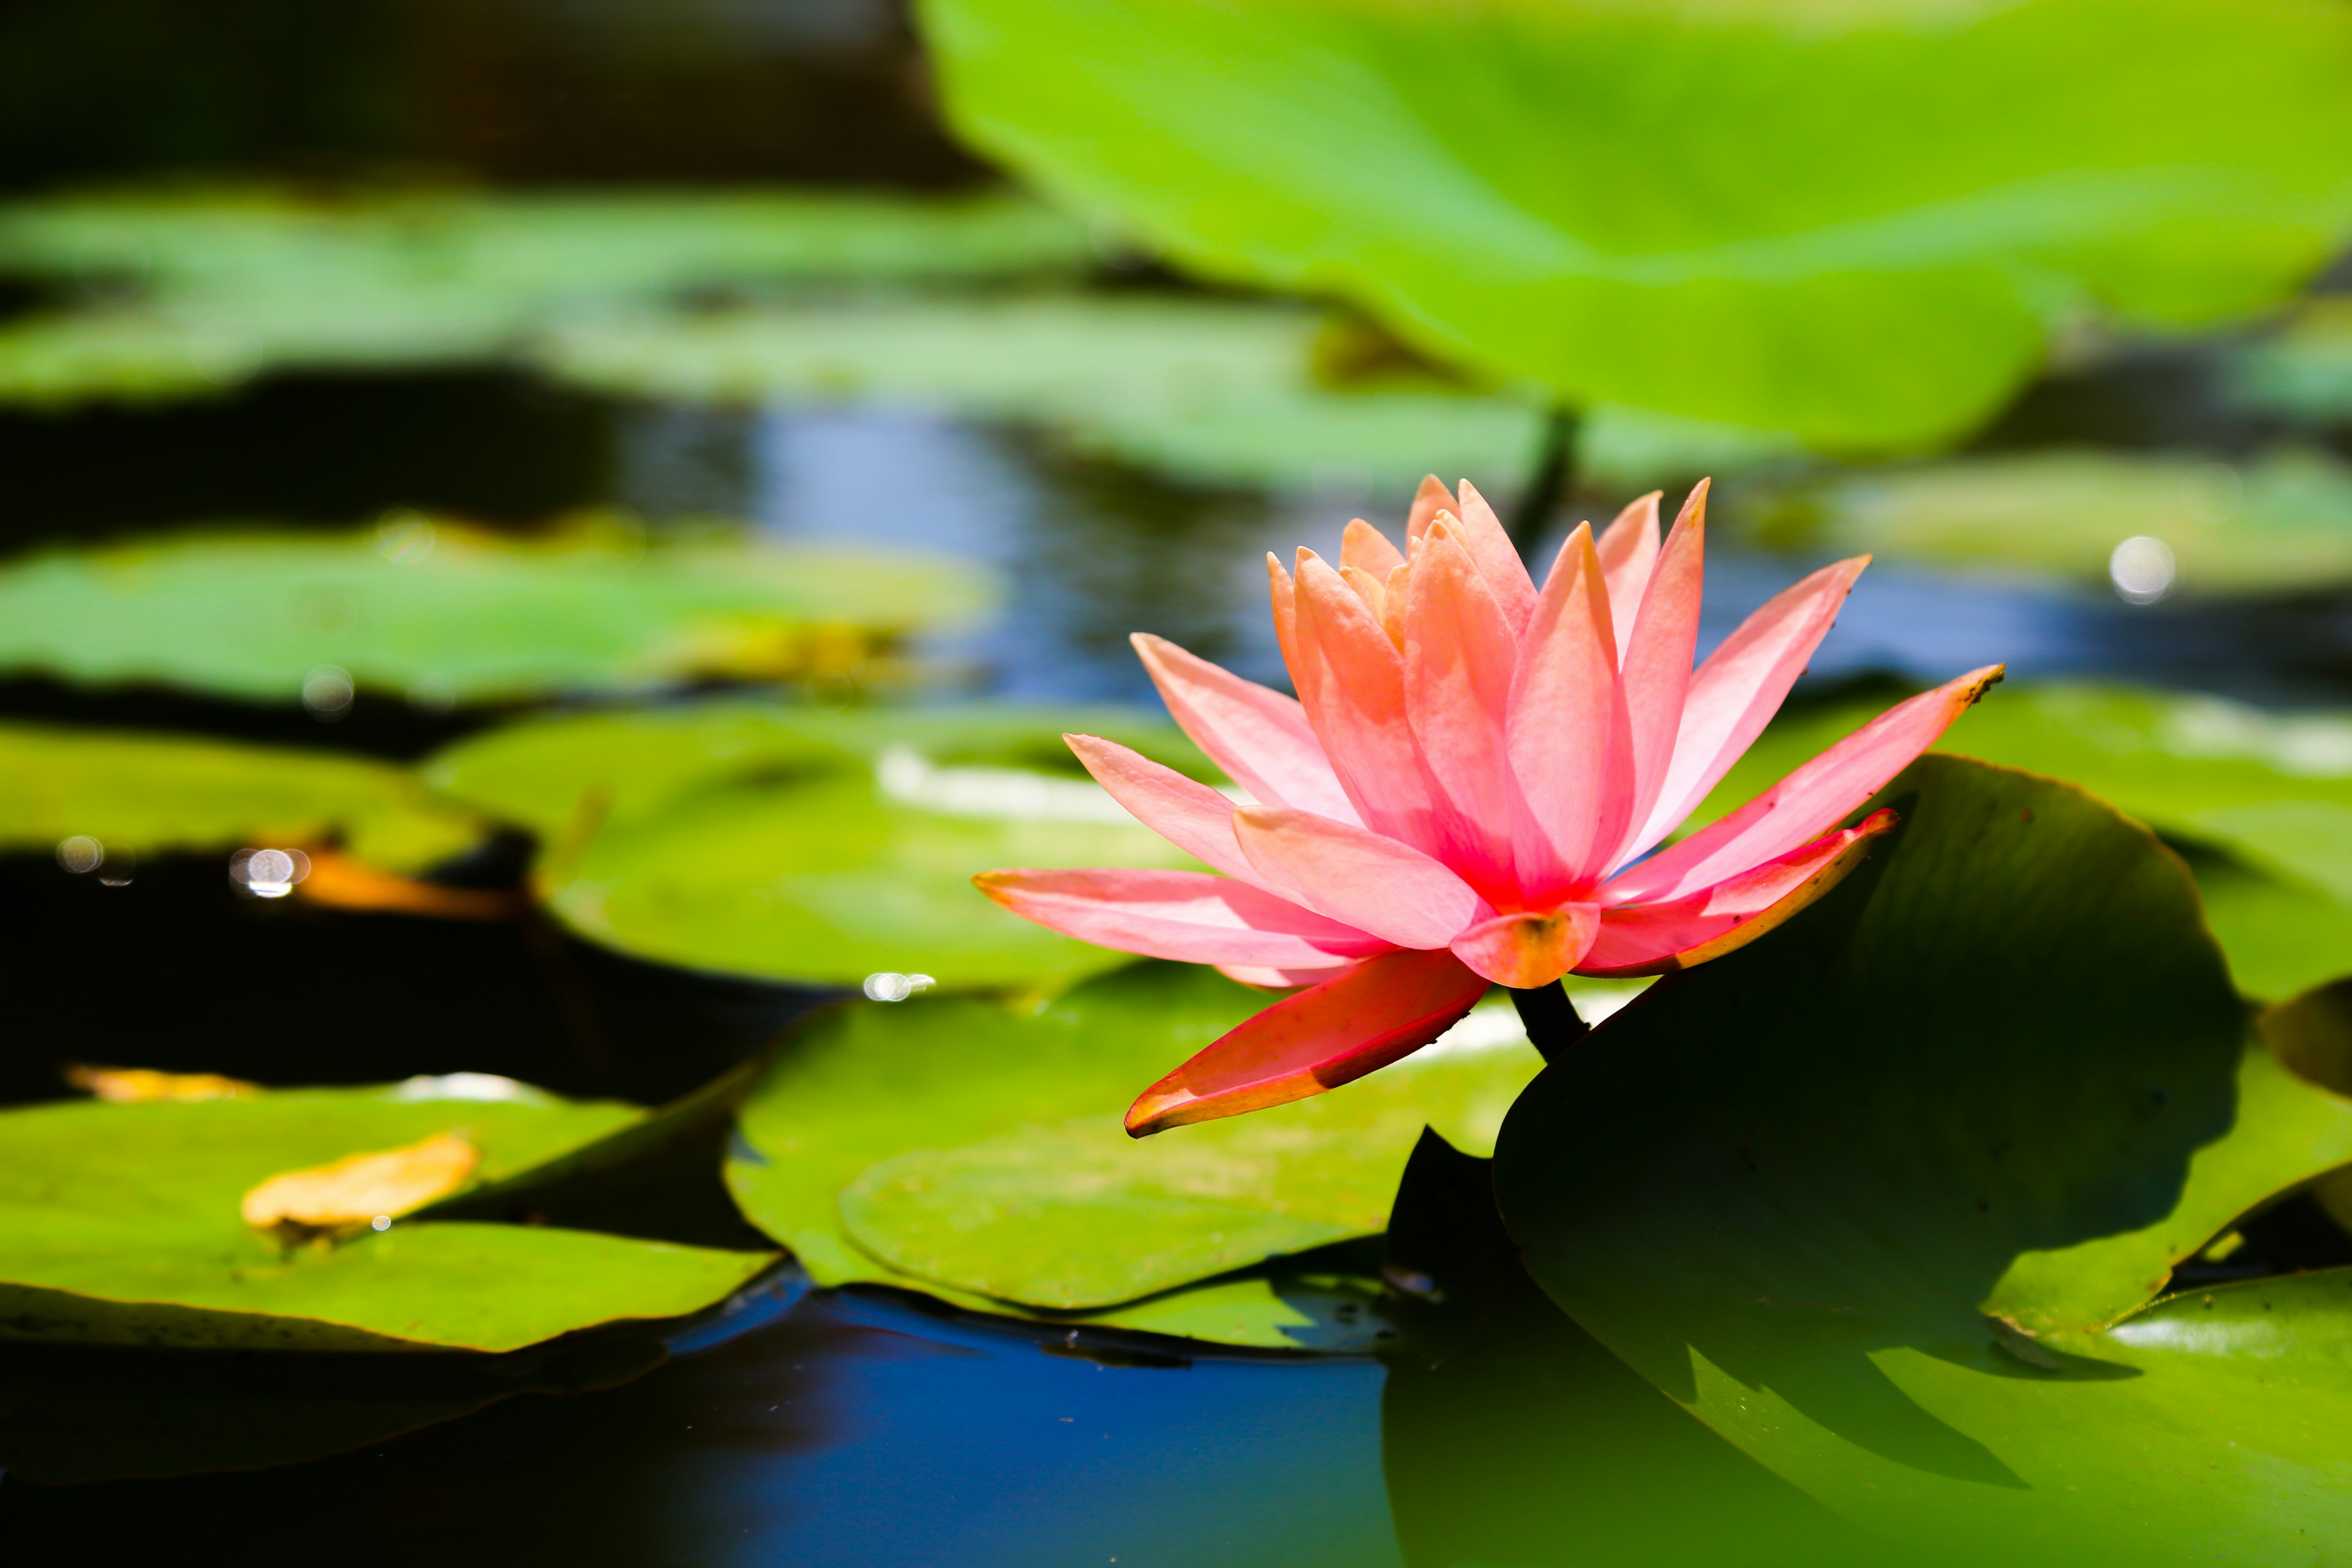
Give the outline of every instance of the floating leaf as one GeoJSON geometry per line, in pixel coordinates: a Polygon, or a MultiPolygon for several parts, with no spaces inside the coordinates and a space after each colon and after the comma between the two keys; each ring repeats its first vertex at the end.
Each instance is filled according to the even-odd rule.
{"type": "Polygon", "coordinates": [[[423,868],[470,847],[486,831],[479,818],[431,798],[406,769],[362,758],[299,749],[161,735],[0,724],[0,846],[47,850],[71,838],[88,838],[86,870],[104,872],[107,856],[133,858],[172,851],[226,850],[243,845],[314,845],[339,840],[370,865],[404,869],[423,868]]]}
{"type": "Polygon", "coordinates": [[[2003,574],[2046,573],[2105,585],[2117,567],[2116,552],[2127,539],[2154,538],[2165,547],[2156,576],[2140,584],[2126,575],[2124,585],[2148,596],[2315,589],[2352,582],[2352,467],[2315,452],[2287,449],[2236,465],[2208,459],[2064,450],[1961,459],[1921,468],[1861,471],[1781,497],[1760,525],[1769,536],[1813,552],[1876,553],[1893,559],[2003,574]]]}
{"type": "Polygon", "coordinates": [[[768,1255],[679,1247],[560,1228],[439,1221],[424,1215],[340,1244],[280,1245],[240,1218],[241,1199],[268,1177],[437,1135],[462,1137],[480,1152],[479,1178],[495,1184],[639,1123],[645,1113],[620,1103],[569,1103],[502,1079],[463,1075],[368,1089],[295,1089],[208,1102],[68,1103],[0,1112],[0,1335],[83,1343],[321,1350],[457,1348],[503,1352],[610,1320],[673,1318],[722,1298],[770,1261],[768,1255]]]}
{"type": "Polygon", "coordinates": [[[1853,6],[1486,3],[1442,6],[1301,0],[1247,5],[1141,0],[1076,10],[1035,0],[928,0],[921,11],[952,118],[980,146],[1063,197],[1113,216],[1177,259],[1222,278],[1353,299],[1424,349],[1580,403],[1618,403],[1779,429],[1847,447],[1933,443],[1979,421],[2036,368],[2049,325],[2093,303],[2134,320],[2187,326],[2265,308],[2326,260],[2352,215],[2352,182],[2333,150],[2352,137],[2352,100],[2343,92],[2352,22],[2332,5],[2053,0],[1995,5],[1883,0],[1853,6]]]}
{"type": "Polygon", "coordinates": [[[320,1166],[275,1173],[254,1186],[240,1201],[239,1213],[247,1225],[261,1230],[281,1229],[291,1234],[338,1230],[377,1221],[375,1229],[388,1228],[389,1221],[449,1194],[467,1181],[480,1158],[472,1142],[460,1133],[442,1131],[394,1150],[350,1154],[320,1166]]]}
{"type": "MultiPolygon", "coordinates": [[[[1330,386],[1315,371],[1321,326],[1315,312],[1279,303],[1077,294],[1037,297],[876,300],[701,312],[635,312],[571,321],[543,350],[546,367],[565,379],[639,396],[741,404],[912,407],[1046,427],[1077,447],[1196,481],[1299,489],[1344,483],[1406,490],[1433,468],[1444,474],[1518,474],[1533,462],[1542,437],[1540,409],[1524,396],[1421,384],[1330,386]]],[[[1786,456],[1790,443],[1670,416],[1607,409],[1595,415],[1581,453],[1586,472],[1606,482],[1643,485],[1661,472],[1729,472],[1786,456]]]]}
{"type": "Polygon", "coordinates": [[[1503,1214],[1544,1289],[1612,1351],[1739,1446],[1918,1561],[2297,1561],[2338,1515],[2345,1440],[2331,1410],[2347,1392],[2352,1291],[2341,1276],[2251,1284],[2138,1311],[2179,1264],[2246,1211],[2352,1158],[2352,1103],[2289,1078],[2252,1041],[2180,868],[2145,830],[2072,787],[1957,758],[1928,757],[1881,795],[1906,816],[1901,835],[1838,890],[1774,937],[1661,987],[1538,1079],[1506,1123],[1495,1172],[1503,1214]]]}
{"type": "MultiPolygon", "coordinates": [[[[2037,687],[2001,686],[1952,727],[1938,748],[2072,781],[2158,829],[2187,856],[2240,986],[2255,996],[2283,997],[2352,969],[2352,718],[2335,713],[2270,714],[2220,699],[2105,686],[2059,684],[2037,687]]],[[[1734,807],[1874,715],[1883,703],[1836,703],[1790,710],[1726,777],[1693,819],[1701,824],[1734,807]]]]}
{"type": "Polygon", "coordinates": [[[2281,415],[2310,425],[2335,426],[2352,418],[2352,300],[2339,295],[2314,300],[2294,316],[2281,332],[2257,342],[2225,363],[2224,385],[2236,403],[2259,412],[2281,415]]]}
{"type": "Polygon", "coordinates": [[[49,672],[84,682],[149,681],[260,701],[304,702],[333,718],[350,702],[352,687],[401,693],[430,705],[519,698],[557,689],[624,689],[702,674],[781,679],[858,676],[901,635],[975,610],[985,594],[968,569],[838,551],[689,542],[650,546],[626,531],[518,542],[412,517],[355,535],[195,534],[84,550],[51,550],[0,569],[0,668],[49,672]]]}
{"type": "Polygon", "coordinates": [[[1441,1045],[1329,1095],[1221,1127],[1181,1130],[1163,1155],[1124,1137],[1118,1115],[1139,1087],[1263,1005],[1264,998],[1204,970],[1147,962],[1094,980],[1033,1011],[953,998],[851,1006],[814,1023],[779,1054],[745,1108],[727,1178],[747,1216],[793,1249],[820,1284],[867,1279],[933,1290],[960,1304],[1003,1311],[1012,1305],[1088,1313],[1085,1321],[1167,1331],[1171,1302],[1196,1313],[1202,1303],[1160,1294],[1291,1252],[1381,1230],[1406,1159],[1425,1121],[1440,1120],[1468,1142],[1491,1126],[1539,1063],[1519,1031],[1489,1007],[1441,1045]]]}
{"type": "Polygon", "coordinates": [[[873,973],[924,973],[949,986],[1018,984],[1102,970],[1124,958],[1051,933],[990,906],[969,885],[973,871],[997,866],[1191,865],[1185,856],[1135,822],[1078,768],[1060,736],[1076,729],[1104,734],[1199,775],[1215,773],[1174,728],[1118,710],[973,709],[832,712],[772,703],[721,702],[536,721],[465,742],[428,762],[425,777],[452,796],[528,826],[562,848],[541,871],[551,910],[582,934],[627,952],[682,965],[803,981],[856,984],[873,973]]]}

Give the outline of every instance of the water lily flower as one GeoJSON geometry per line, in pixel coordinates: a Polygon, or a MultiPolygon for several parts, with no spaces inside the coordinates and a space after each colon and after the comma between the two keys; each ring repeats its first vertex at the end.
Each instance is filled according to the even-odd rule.
{"type": "Polygon", "coordinates": [[[1494,985],[1540,988],[1569,973],[1628,977],[1685,969],[1755,941],[1832,888],[1895,820],[1891,811],[1838,826],[1944,731],[2002,672],[1988,666],[1892,708],[1730,814],[1654,854],[1763,731],[1830,627],[1867,556],[1823,567],[1768,602],[1694,668],[1701,596],[1706,484],[1694,491],[1662,543],[1656,493],[1632,503],[1600,537],[1580,523],[1538,588],[1489,505],[1465,480],[1457,497],[1432,477],[1413,500],[1405,552],[1361,519],[1349,524],[1337,567],[1302,548],[1293,573],[1268,556],[1275,625],[1297,700],[1244,679],[1159,637],[1132,639],[1176,723],[1250,795],[1245,805],[1121,745],[1087,734],[1066,737],[1091,774],[1137,818],[1219,873],[1127,869],[1000,870],[974,881],[1011,911],[1075,938],[1140,954],[1210,964],[1244,984],[1300,990],[1240,1025],[1143,1093],[1126,1118],[1133,1135],[1301,1099],[1388,1065],[1435,1039],[1494,985]]]}

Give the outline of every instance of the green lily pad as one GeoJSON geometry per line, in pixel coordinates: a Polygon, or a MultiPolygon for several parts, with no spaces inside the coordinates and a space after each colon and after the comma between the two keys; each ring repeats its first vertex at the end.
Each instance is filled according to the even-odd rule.
{"type": "Polygon", "coordinates": [[[2352,1289],[2339,1278],[2252,1285],[2137,1311],[2229,1220],[2352,1159],[2352,1104],[2284,1073],[2252,1039],[2186,875],[2147,831],[2073,787],[1958,758],[1928,757],[1881,795],[1906,816],[1900,836],[1831,896],[1771,938],[1658,988],[1538,1080],[1506,1122],[1495,1172],[1503,1214],[1538,1282],[1580,1325],[1732,1441],[1917,1561],[1979,1561],[1990,1550],[2028,1561],[2299,1562],[2341,1512],[2342,1426],[2315,1415],[2343,1398],[2352,1289]]]}
{"type": "Polygon", "coordinates": [[[707,541],[650,545],[625,529],[519,542],[409,515],[360,535],[196,534],[85,550],[50,550],[0,569],[0,669],[38,670],[85,682],[147,681],[260,701],[298,701],[333,714],[357,687],[404,694],[429,706],[521,698],[557,689],[623,689],[701,674],[783,679],[859,676],[904,633],[976,611],[984,595],[969,571],[903,558],[707,541]]]}
{"type": "Polygon", "coordinates": [[[1756,525],[1775,541],[1834,553],[1873,552],[1892,559],[2008,575],[2041,573],[2106,585],[2117,549],[2128,539],[2153,538],[2168,551],[2171,576],[2126,577],[2136,592],[2211,595],[2264,590],[2308,590],[2352,582],[2352,467],[2318,452],[2289,449],[2236,465],[2198,458],[2079,451],[2044,451],[1962,459],[1926,467],[1857,472],[1780,497],[1756,525]]]}
{"type": "MultiPolygon", "coordinates": [[[[851,1005],[815,1023],[782,1050],[746,1104],[727,1179],[747,1217],[793,1250],[819,1284],[872,1281],[922,1289],[977,1310],[1073,1311],[1083,1321],[1186,1333],[1217,1299],[1178,1289],[1298,1249],[1381,1230],[1406,1158],[1428,1120],[1475,1147],[1540,1064],[1515,1026],[1489,1009],[1441,1047],[1316,1100],[1135,1143],[1120,1131],[1119,1114],[1140,1089],[1267,1002],[1207,970],[1146,962],[1084,984],[1041,1007],[1013,1008],[979,1000],[919,998],[895,1006],[851,1005]]],[[[1214,1337],[1297,1346],[1293,1333],[1236,1335],[1230,1327],[1214,1337]]]]}
{"type": "Polygon", "coordinates": [[[0,847],[47,847],[76,836],[94,838],[107,854],[213,850],[245,846],[298,846],[336,841],[370,864],[399,872],[422,868],[471,847],[487,829],[479,818],[432,798],[408,769],[349,755],[164,735],[57,729],[35,725],[0,725],[0,847]]]}
{"type": "Polygon", "coordinates": [[[2352,136],[2352,105],[2340,88],[2352,23],[2331,7],[2055,0],[2012,5],[1528,5],[1412,6],[1359,0],[1213,5],[1152,0],[1075,11],[1038,0],[929,0],[920,9],[952,119],[981,147],[1058,195],[1121,222],[1168,255],[1217,277],[1351,299],[1421,347],[1578,404],[1614,403],[1777,429],[1842,447],[1927,444],[1954,436],[1988,414],[2039,364],[2050,324],[2094,303],[2134,321],[2186,326],[2263,309],[2326,260],[2352,214],[2352,181],[2334,150],[2352,136]]]}
{"type": "Polygon", "coordinates": [[[2295,314],[2280,332],[2252,343],[2225,362],[2224,387],[2234,401],[2254,411],[2278,415],[2312,426],[2334,426],[2352,417],[2352,300],[2336,296],[2314,300],[2295,314]]]}
{"type": "MultiPolygon", "coordinates": [[[[2253,996],[2284,997],[2352,969],[2352,717],[2334,713],[2270,714],[2220,699],[2098,685],[2003,686],[1957,721],[1937,748],[2072,781],[2155,827],[2185,854],[2205,898],[2206,911],[2241,987],[2253,996]]],[[[1839,701],[1789,710],[1728,774],[1692,819],[1701,824],[1734,807],[1874,715],[1884,703],[1839,701]]]]}
{"type": "Polygon", "coordinates": [[[950,987],[1025,984],[1097,971],[1125,960],[1022,921],[984,900],[969,883],[974,871],[1005,866],[1192,866],[1191,859],[1132,820],[1079,769],[1060,736],[1070,730],[1105,734],[1198,775],[1217,775],[1174,728],[1120,710],[973,709],[832,712],[773,703],[728,702],[545,720],[485,734],[428,762],[426,780],[456,798],[531,828],[562,847],[541,873],[550,909],[582,935],[633,953],[678,964],[800,981],[853,984],[878,972],[926,974],[950,987]]]}
{"type": "Polygon", "coordinates": [[[37,404],[209,395],[268,370],[510,361],[565,314],[696,291],[843,280],[909,283],[1076,274],[1096,259],[1094,239],[1070,217],[1018,196],[921,199],[762,192],[701,195],[491,196],[457,193],[381,193],[320,204],[260,190],[83,195],[22,202],[0,209],[0,265],[17,275],[111,281],[116,297],[0,323],[0,398],[37,404]],[[139,289],[128,302],[118,298],[124,281],[139,289]]]}
{"type": "MultiPolygon", "coordinates": [[[[1518,475],[1532,462],[1541,438],[1541,410],[1526,396],[1391,381],[1333,386],[1315,368],[1325,325],[1316,312],[1282,303],[1074,294],[991,298],[899,298],[691,313],[643,311],[573,321],[547,342],[541,362],[560,377],[634,395],[772,405],[778,403],[915,407],[1041,426],[1084,448],[1192,480],[1297,489],[1342,482],[1408,491],[1423,474],[1518,475]]],[[[1633,410],[1596,410],[1580,451],[1586,472],[1603,482],[1640,485],[1661,472],[1728,472],[1787,456],[1790,445],[1740,429],[1633,410]]]]}
{"type": "Polygon", "coordinates": [[[361,1089],[302,1089],[201,1102],[62,1103],[0,1112],[0,1337],[98,1344],[268,1349],[513,1351],[595,1323],[678,1316],[722,1298],[772,1261],[770,1255],[694,1248],[551,1227],[448,1222],[416,1215],[340,1244],[284,1245],[242,1223],[239,1199],[264,1178],[446,1131],[463,1132],[480,1152],[475,1179],[492,1185],[641,1122],[646,1113],[615,1102],[570,1103],[502,1081],[458,1078],[361,1089]]]}

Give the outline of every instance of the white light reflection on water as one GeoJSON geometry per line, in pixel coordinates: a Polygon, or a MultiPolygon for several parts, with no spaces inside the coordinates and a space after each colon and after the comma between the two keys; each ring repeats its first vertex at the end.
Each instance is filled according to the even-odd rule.
{"type": "Polygon", "coordinates": [[[310,873],[310,859],[300,849],[240,849],[230,858],[228,874],[237,890],[248,896],[265,899],[284,898],[310,873]]]}

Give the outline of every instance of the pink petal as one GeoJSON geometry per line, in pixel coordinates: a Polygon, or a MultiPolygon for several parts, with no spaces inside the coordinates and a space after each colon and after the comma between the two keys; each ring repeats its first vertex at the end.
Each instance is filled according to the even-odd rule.
{"type": "Polygon", "coordinates": [[[1297,652],[1295,617],[1295,585],[1290,574],[1282,565],[1274,552],[1268,552],[1266,558],[1272,618],[1281,656],[1286,670],[1291,674],[1295,690],[1298,689],[1300,666],[1297,652]]]}
{"type": "Polygon", "coordinates": [[[1529,820],[1509,770],[1507,737],[1511,686],[1519,649],[1496,601],[1451,522],[1440,520],[1417,546],[1405,622],[1405,693],[1408,714],[1422,755],[1450,808],[1443,816],[1446,861],[1497,904],[1516,899],[1512,824],[1529,820]]]}
{"type": "Polygon", "coordinates": [[[987,897],[1019,916],[1076,939],[1118,950],[1180,962],[1307,969],[1381,952],[1389,945],[1243,882],[1196,872],[1105,868],[991,871],[973,878],[974,885],[987,897]]]}
{"type": "Polygon", "coordinates": [[[1259,801],[1291,805],[1350,821],[1357,818],[1297,700],[1233,674],[1163,638],[1139,633],[1130,639],[1178,726],[1216,763],[1259,801]]]}
{"type": "Polygon", "coordinates": [[[1594,942],[1603,915],[1599,904],[1580,902],[1564,905],[1546,914],[1524,913],[1500,915],[1465,932],[1451,944],[1451,950],[1468,968],[1498,984],[1524,990],[1551,984],[1576,966],[1594,942]]]}
{"type": "Polygon", "coordinates": [[[1330,966],[1313,969],[1286,969],[1233,964],[1215,964],[1217,972],[1240,984],[1259,989],[1288,991],[1319,984],[1337,975],[1347,964],[1336,963],[1330,966]]]}
{"type": "Polygon", "coordinates": [[[1126,1115],[1128,1132],[1139,1137],[1178,1125],[1236,1114],[1312,1096],[1391,1064],[1433,1040],[1466,1013],[1486,991],[1487,984],[1443,950],[1391,952],[1371,959],[1255,1016],[1144,1091],[1126,1115]]]}
{"type": "Polygon", "coordinates": [[[1692,679],[1671,763],[1657,800],[1625,851],[1635,855],[1664,838],[1685,819],[1757,737],[1777,710],[1832,625],[1850,588],[1870,559],[1864,555],[1821,569],[1779,595],[1751,616],[1712,653],[1692,679]]]}
{"type": "Polygon", "coordinates": [[[1579,973],[1601,976],[1657,973],[1691,967],[1738,948],[1776,928],[1833,888],[1865,856],[1872,841],[1898,824],[1895,813],[1881,809],[1853,828],[1836,831],[1753,869],[1671,902],[1605,910],[1597,937],[1576,968],[1579,973]]]}
{"type": "Polygon", "coordinates": [[[1462,503],[1457,515],[1462,527],[1465,545],[1496,597],[1515,637],[1522,634],[1535,612],[1538,595],[1528,571],[1501,521],[1485,500],[1465,479],[1458,487],[1462,503]]]}
{"type": "Polygon", "coordinates": [[[1341,576],[1310,552],[1299,552],[1295,633],[1299,660],[1293,669],[1307,721],[1355,810],[1344,818],[1418,847],[1437,848],[1434,791],[1416,748],[1405,708],[1402,653],[1341,576]]]}
{"type": "Polygon", "coordinates": [[[1423,477],[1410,508],[1407,529],[1408,545],[1418,541],[1440,511],[1459,514],[1460,506],[1453,493],[1434,474],[1423,477]]]}
{"type": "Polygon", "coordinates": [[[1350,521],[1344,531],[1340,559],[1343,566],[1360,570],[1384,582],[1392,570],[1405,562],[1405,556],[1384,534],[1362,519],[1350,521]]]}
{"type": "MultiPolygon", "coordinates": [[[[1674,759],[1693,667],[1701,609],[1706,485],[1702,481],[1686,502],[1652,570],[1630,636],[1620,633],[1621,679],[1630,733],[1632,788],[1626,824],[1630,829],[1645,822],[1664,787],[1674,759]]],[[[1605,867],[1620,863],[1628,848],[1621,841],[1603,858],[1605,867]]],[[[1613,581],[1611,602],[1612,620],[1618,611],[1613,581]]]]}
{"type": "Polygon", "coordinates": [[[1613,623],[1619,629],[1620,658],[1624,656],[1642,601],[1659,552],[1659,502],[1662,492],[1654,491],[1627,505],[1597,541],[1596,548],[1608,585],[1613,623]]]}
{"type": "Polygon", "coordinates": [[[1948,725],[2003,674],[2004,666],[1985,667],[1890,709],[1794,771],[1741,808],[1622,873],[1605,889],[1610,901],[1650,903],[1678,900],[1769,861],[1816,837],[1855,809],[1940,737],[1948,725]]]}
{"type": "Polygon", "coordinates": [[[1511,766],[1536,822],[1549,844],[1557,868],[1546,886],[1528,866],[1521,866],[1522,895],[1537,908],[1566,900],[1572,889],[1598,875],[1607,856],[1622,838],[1633,796],[1630,723],[1617,676],[1614,637],[1604,581],[1588,525],[1580,524],[1566,542],[1521,647],[1507,726],[1511,766]]]}
{"type": "Polygon", "coordinates": [[[1244,851],[1269,881],[1286,889],[1309,909],[1399,946],[1429,949],[1444,947],[1475,918],[1481,906],[1479,895],[1447,866],[1411,847],[1371,831],[1297,810],[1249,806],[1234,813],[1234,823],[1244,851]]]}
{"type": "Polygon", "coordinates": [[[1231,824],[1235,803],[1219,792],[1118,743],[1094,736],[1073,733],[1063,738],[1092,776],[1140,823],[1213,868],[1255,885],[1264,885],[1262,878],[1242,851],[1231,824]]]}

